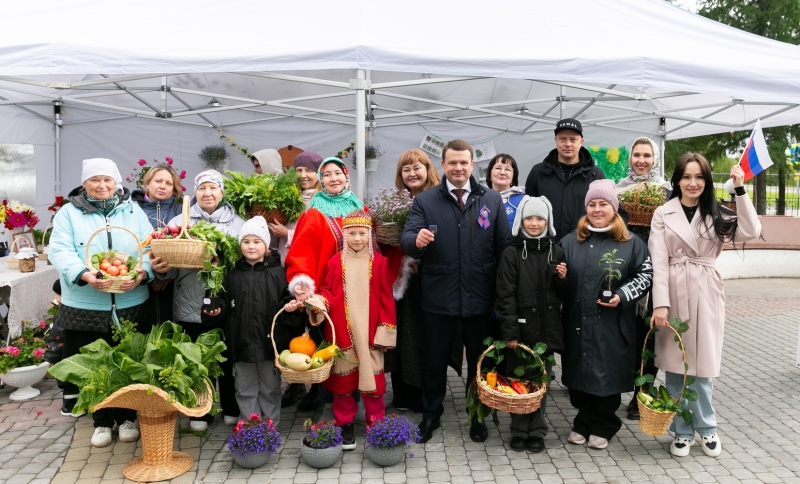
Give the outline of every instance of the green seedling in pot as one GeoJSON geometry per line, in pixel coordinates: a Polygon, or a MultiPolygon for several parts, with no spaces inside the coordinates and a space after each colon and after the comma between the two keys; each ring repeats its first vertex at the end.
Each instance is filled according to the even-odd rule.
{"type": "Polygon", "coordinates": [[[624,260],[615,258],[618,249],[613,249],[613,250],[605,253],[600,260],[598,264],[600,266],[606,264],[609,266],[602,269],[604,279],[607,281],[607,289],[602,289],[600,296],[600,300],[605,303],[609,303],[613,296],[613,292],[612,287],[613,281],[621,279],[621,271],[613,267],[616,265],[622,265],[626,262],[624,260]]]}

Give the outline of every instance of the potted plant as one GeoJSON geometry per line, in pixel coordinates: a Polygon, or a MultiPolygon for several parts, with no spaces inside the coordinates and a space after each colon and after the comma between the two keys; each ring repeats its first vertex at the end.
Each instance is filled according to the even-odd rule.
{"type": "Polygon", "coordinates": [[[419,443],[419,437],[418,426],[402,415],[393,414],[374,421],[367,427],[365,437],[365,455],[376,464],[383,466],[391,466],[404,460],[406,449],[411,443],[419,443]]]}
{"type": "Polygon", "coordinates": [[[227,445],[235,462],[243,468],[257,468],[266,464],[270,455],[275,454],[281,444],[280,437],[270,418],[263,422],[258,414],[251,414],[248,419],[239,421],[234,427],[227,439],[227,445]]]}
{"type": "Polygon", "coordinates": [[[258,215],[264,216],[267,221],[277,221],[283,224],[297,220],[305,207],[299,187],[298,176],[294,170],[290,169],[286,173],[276,174],[250,174],[247,178],[242,172],[226,171],[227,176],[225,180],[225,198],[240,216],[248,219],[258,215]]]}
{"type": "MultiPolygon", "coordinates": [[[[365,159],[366,171],[377,171],[379,163],[379,157],[385,152],[381,152],[378,144],[367,141],[365,145],[365,159]]],[[[355,151],[356,145],[355,143],[351,143],[348,147],[337,153],[337,157],[343,160],[350,156],[353,168],[357,168],[357,156],[355,151]]]]}
{"type": "Polygon", "coordinates": [[[626,262],[624,260],[615,258],[618,249],[613,250],[605,253],[599,261],[598,265],[608,264],[608,267],[602,268],[603,276],[607,282],[607,288],[602,289],[600,295],[600,300],[605,303],[609,303],[613,296],[612,281],[621,279],[621,274],[620,270],[614,268],[615,265],[622,265],[626,262]]]}
{"type": "Polygon", "coordinates": [[[228,158],[228,154],[224,144],[216,144],[214,145],[209,145],[202,148],[198,155],[206,169],[212,169],[218,171],[222,171],[228,158]]]}
{"type": "Polygon", "coordinates": [[[407,219],[413,200],[407,190],[398,190],[395,188],[381,188],[377,197],[370,200],[367,204],[371,215],[376,222],[376,238],[378,242],[391,245],[399,245],[400,236],[404,228],[404,224],[407,219]]]}
{"type": "Polygon", "coordinates": [[[315,468],[326,468],[334,464],[343,452],[341,445],[342,443],[341,428],[336,425],[334,421],[325,422],[321,421],[313,425],[311,419],[306,419],[304,423],[304,427],[306,434],[302,441],[301,454],[306,463],[315,468]]]}
{"type": "Polygon", "coordinates": [[[9,395],[10,400],[26,400],[38,396],[41,392],[31,386],[40,381],[46,375],[49,364],[44,359],[46,345],[44,338],[47,332],[47,325],[44,320],[35,325],[28,321],[23,321],[23,327],[21,335],[12,339],[8,345],[0,348],[0,380],[9,385],[19,389],[9,395]]]}

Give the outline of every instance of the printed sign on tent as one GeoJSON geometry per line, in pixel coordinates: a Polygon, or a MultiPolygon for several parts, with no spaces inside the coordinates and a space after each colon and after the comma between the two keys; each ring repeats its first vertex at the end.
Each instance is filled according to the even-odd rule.
{"type": "Polygon", "coordinates": [[[420,144],[420,149],[441,158],[443,148],[447,142],[441,138],[433,134],[427,133],[423,138],[420,144]]]}
{"type": "Polygon", "coordinates": [[[489,161],[496,156],[496,152],[495,147],[493,141],[490,140],[484,143],[476,144],[473,145],[474,155],[474,161],[476,162],[489,161]]]}

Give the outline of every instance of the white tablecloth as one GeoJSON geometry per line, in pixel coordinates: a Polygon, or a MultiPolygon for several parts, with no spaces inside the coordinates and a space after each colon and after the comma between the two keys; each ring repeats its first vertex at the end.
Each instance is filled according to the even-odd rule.
{"type": "Polygon", "coordinates": [[[55,268],[43,261],[37,259],[35,272],[22,273],[18,270],[13,270],[9,268],[5,258],[0,258],[0,300],[9,305],[8,323],[10,332],[14,334],[19,330],[19,326],[22,320],[35,321],[42,320],[46,315],[54,296],[52,285],[58,278],[58,274],[55,268]]]}

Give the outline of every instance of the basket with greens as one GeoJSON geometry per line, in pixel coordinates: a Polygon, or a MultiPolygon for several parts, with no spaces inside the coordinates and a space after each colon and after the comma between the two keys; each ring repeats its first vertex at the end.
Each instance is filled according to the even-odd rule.
{"type": "Polygon", "coordinates": [[[225,180],[225,199],[241,217],[248,219],[258,215],[263,216],[269,222],[277,221],[282,224],[292,221],[296,221],[305,208],[305,206],[299,186],[298,177],[293,168],[284,173],[278,174],[250,174],[247,178],[242,172],[226,171],[228,176],[225,180]]]}
{"type": "Polygon", "coordinates": [[[653,214],[655,210],[666,202],[666,192],[663,186],[645,182],[641,182],[636,188],[632,188],[623,192],[619,196],[620,206],[627,211],[630,217],[629,225],[637,225],[650,226],[653,214]]]}

